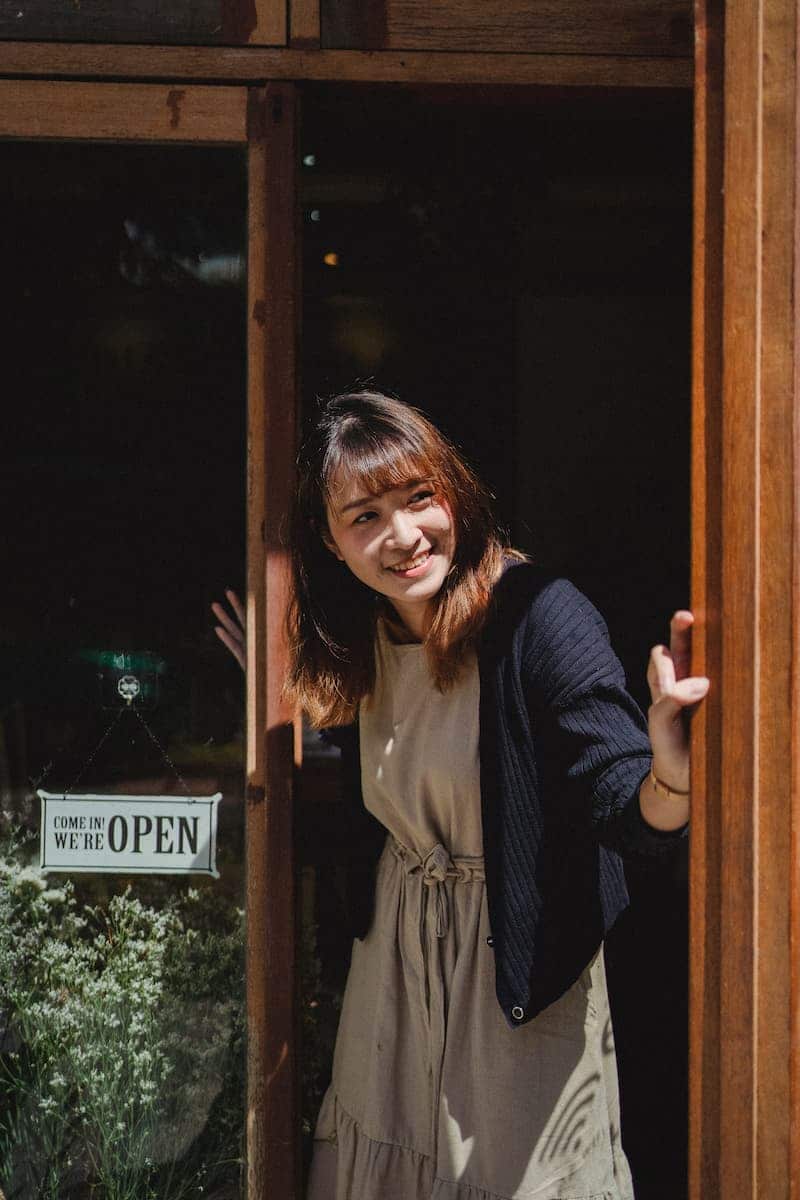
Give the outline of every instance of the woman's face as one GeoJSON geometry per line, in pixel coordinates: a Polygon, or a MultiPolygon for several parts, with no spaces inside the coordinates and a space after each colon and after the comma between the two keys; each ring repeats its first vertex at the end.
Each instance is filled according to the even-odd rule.
{"type": "Polygon", "coordinates": [[[420,639],[424,636],[433,601],[451,568],[455,547],[453,520],[448,504],[430,480],[416,479],[377,495],[368,493],[358,478],[335,479],[327,509],[330,540],[325,539],[329,548],[360,581],[389,600],[408,629],[420,639]]]}

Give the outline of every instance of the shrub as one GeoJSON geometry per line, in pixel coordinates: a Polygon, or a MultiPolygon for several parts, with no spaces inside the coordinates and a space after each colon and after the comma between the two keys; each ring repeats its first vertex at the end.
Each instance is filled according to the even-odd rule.
{"type": "Polygon", "coordinates": [[[8,1199],[53,1200],[92,1195],[107,1200],[179,1200],[223,1188],[226,1196],[236,1195],[242,1170],[244,1111],[243,913],[232,907],[222,912],[216,895],[191,889],[166,901],[158,911],[145,905],[128,890],[112,897],[105,909],[78,904],[71,881],[52,889],[37,870],[20,862],[19,845],[11,845],[0,861],[0,1172],[8,1199]]]}

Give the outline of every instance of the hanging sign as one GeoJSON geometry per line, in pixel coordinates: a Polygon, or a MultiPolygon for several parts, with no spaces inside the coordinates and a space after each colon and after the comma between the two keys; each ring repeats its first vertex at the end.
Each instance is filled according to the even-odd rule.
{"type": "Polygon", "coordinates": [[[62,794],[38,790],[41,803],[40,866],[45,871],[66,873],[85,872],[164,874],[205,873],[216,877],[217,809],[222,793],[202,797],[62,794]]]}

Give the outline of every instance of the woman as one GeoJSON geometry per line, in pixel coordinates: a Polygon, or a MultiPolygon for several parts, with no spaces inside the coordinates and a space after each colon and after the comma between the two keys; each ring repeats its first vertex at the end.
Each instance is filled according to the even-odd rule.
{"type": "MultiPolygon", "coordinates": [[[[688,677],[690,612],[674,614],[670,646],[651,651],[649,730],[630,695],[600,614],[567,580],[553,578],[504,544],[492,520],[487,493],[457,453],[420,412],[375,391],[360,391],[330,400],[302,451],[293,536],[294,594],[290,623],[291,669],[287,689],[317,727],[334,727],[356,790],[351,835],[362,846],[381,828],[371,909],[360,920],[343,1003],[331,1084],[318,1118],[309,1200],[630,1200],[634,1191],[620,1139],[617,1081],[602,952],[602,939],[627,902],[619,851],[660,852],[683,834],[688,818],[688,741],[682,713],[704,698],[709,680],[688,677]]],[[[235,625],[227,618],[217,632],[235,650],[235,625]]]]}

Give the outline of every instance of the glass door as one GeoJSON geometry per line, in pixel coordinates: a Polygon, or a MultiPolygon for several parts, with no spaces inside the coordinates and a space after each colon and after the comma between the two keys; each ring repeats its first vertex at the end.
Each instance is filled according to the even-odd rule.
{"type": "Polygon", "coordinates": [[[262,442],[248,444],[248,414],[263,426],[264,377],[251,377],[265,347],[252,346],[248,268],[263,283],[263,228],[248,230],[250,159],[244,89],[107,88],[102,85],[33,85],[34,91],[4,119],[15,137],[2,141],[4,257],[1,344],[6,415],[0,479],[6,538],[0,629],[0,1187],[8,1200],[182,1200],[193,1195],[225,1200],[256,1194],[246,1141],[258,1143],[263,1107],[247,1090],[247,1044],[261,1045],[246,975],[255,937],[266,936],[263,912],[251,932],[246,909],[268,889],[262,872],[250,870],[264,851],[245,814],[265,767],[259,695],[266,690],[265,638],[251,636],[248,688],[238,664],[215,635],[210,605],[231,588],[244,600],[251,631],[263,624],[266,586],[258,480],[266,468],[262,442]],[[51,134],[42,87],[59,89],[51,134]]]}

